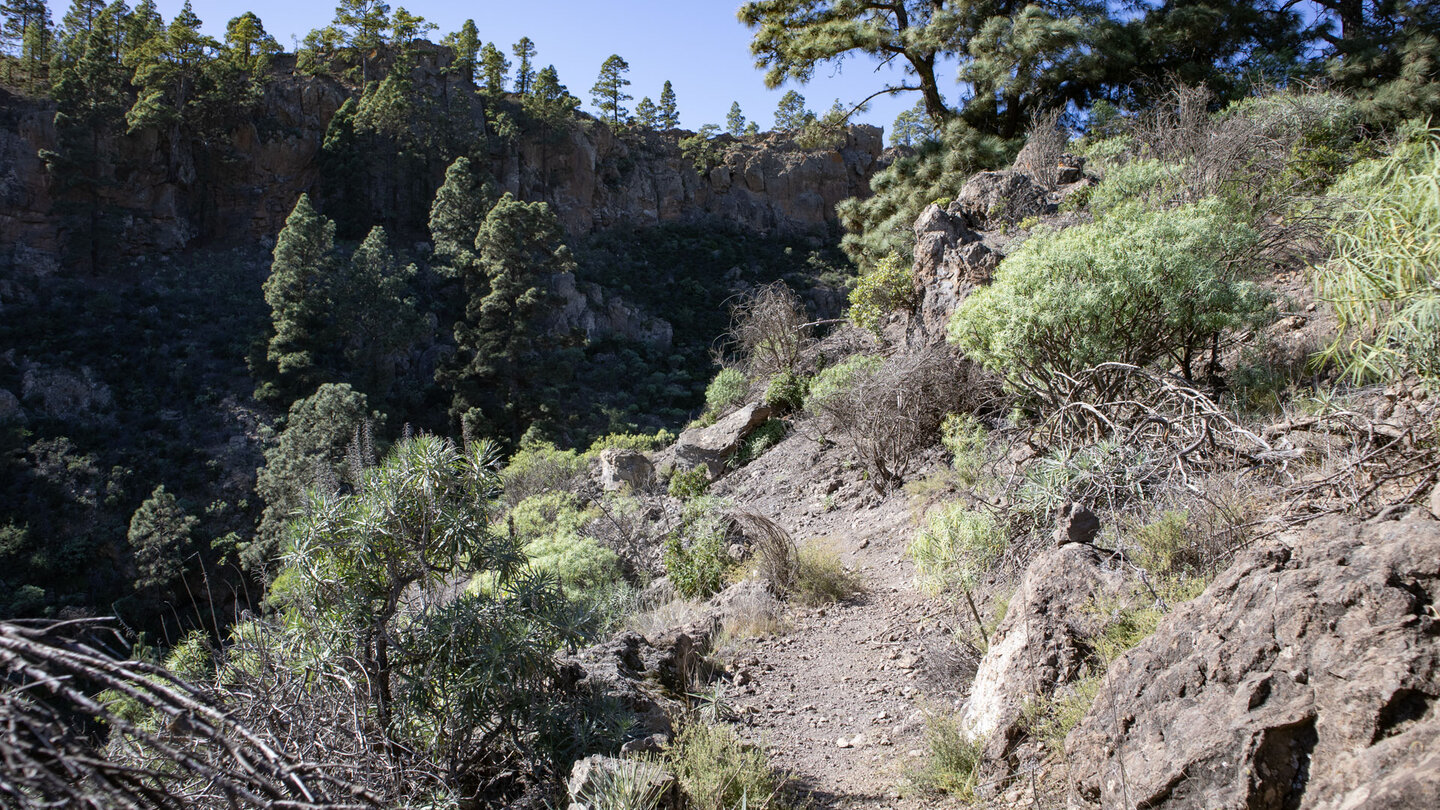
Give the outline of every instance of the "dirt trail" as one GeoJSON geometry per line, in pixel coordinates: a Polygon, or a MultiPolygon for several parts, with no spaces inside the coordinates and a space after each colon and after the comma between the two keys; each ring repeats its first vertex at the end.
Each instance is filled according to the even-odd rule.
{"type": "Polygon", "coordinates": [[[905,771],[918,765],[923,744],[925,711],[954,703],[958,695],[941,693],[928,684],[935,652],[947,645],[949,615],[917,590],[906,546],[914,530],[911,497],[902,491],[879,498],[857,470],[844,470],[843,453],[801,436],[792,436],[760,459],[717,484],[715,493],[732,498],[738,507],[773,519],[800,542],[827,542],[863,580],[867,592],[851,601],[814,610],[796,609],[789,629],[778,637],[727,650],[726,657],[749,679],[735,703],[743,715],[742,734],[768,748],[774,765],[793,774],[818,808],[935,807],[935,797],[901,798],[905,771]]]}

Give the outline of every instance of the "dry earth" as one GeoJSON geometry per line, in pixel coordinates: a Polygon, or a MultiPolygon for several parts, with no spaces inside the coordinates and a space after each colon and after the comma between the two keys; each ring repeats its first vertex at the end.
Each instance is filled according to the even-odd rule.
{"type": "Polygon", "coordinates": [[[773,765],[788,773],[817,808],[935,807],[938,800],[906,788],[906,771],[919,766],[927,711],[955,709],[964,697],[952,689],[958,679],[939,672],[954,647],[951,611],[919,591],[906,547],[925,504],[902,490],[879,496],[857,469],[847,469],[844,450],[794,433],[764,456],[719,482],[711,491],[734,501],[739,508],[773,519],[801,544],[827,543],[864,582],[865,592],[851,600],[814,609],[795,608],[786,629],[772,638],[736,642],[721,653],[744,684],[735,703],[742,717],[741,734],[768,749],[773,765]]]}

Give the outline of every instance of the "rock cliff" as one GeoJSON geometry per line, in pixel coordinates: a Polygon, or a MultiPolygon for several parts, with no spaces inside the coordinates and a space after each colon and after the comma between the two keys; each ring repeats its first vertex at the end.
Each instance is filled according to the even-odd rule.
{"type": "MultiPolygon", "coordinates": [[[[763,231],[812,229],[835,224],[834,204],[848,197],[869,194],[869,178],[882,164],[881,129],[865,126],[851,128],[839,149],[803,150],[782,133],[740,141],[720,136],[720,163],[702,176],[678,146],[684,131],[619,133],[583,115],[559,135],[529,132],[508,138],[498,137],[471,83],[446,70],[449,49],[423,48],[414,81],[459,128],[489,136],[476,139],[498,185],[524,199],[551,201],[572,237],[612,226],[641,226],[711,217],[763,231]]],[[[274,237],[300,193],[324,194],[321,152],[333,116],[356,91],[332,79],[297,72],[292,55],[278,58],[257,110],[220,142],[202,143],[151,130],[122,135],[123,123],[98,139],[99,175],[94,204],[108,220],[104,259],[168,252],[208,242],[240,243],[274,237]]],[[[0,93],[0,266],[43,275],[59,266],[67,241],[63,202],[39,153],[57,148],[54,104],[0,93]]],[[[408,219],[399,223],[422,236],[428,197],[443,179],[444,157],[430,154],[422,159],[422,178],[370,177],[364,190],[370,210],[408,219]],[[395,204],[409,185],[412,198],[395,204]]]]}

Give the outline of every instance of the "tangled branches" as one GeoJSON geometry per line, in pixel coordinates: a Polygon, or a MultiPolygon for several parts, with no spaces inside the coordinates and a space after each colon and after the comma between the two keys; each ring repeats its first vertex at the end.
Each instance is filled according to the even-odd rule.
{"type": "Polygon", "coordinates": [[[1073,375],[1056,374],[1051,383],[1061,391],[1062,405],[1034,429],[1029,440],[1034,447],[1072,447],[1110,440],[1128,449],[1147,453],[1156,469],[1172,474],[1183,484],[1194,471],[1280,463],[1297,456],[1294,452],[1274,449],[1265,439],[1242,426],[1208,396],[1180,378],[1124,363],[1105,363],[1073,375]],[[1084,392],[1101,392],[1101,396],[1087,401],[1084,392]]]}
{"type": "Polygon", "coordinates": [[[66,807],[117,808],[260,807],[337,810],[380,806],[374,797],[344,779],[331,762],[304,758],[279,745],[262,727],[248,725],[215,707],[201,692],[160,667],[124,658],[120,637],[104,619],[60,622],[0,622],[0,757],[6,778],[0,780],[0,797],[5,805],[26,808],[66,807]],[[139,712],[121,712],[112,707],[122,701],[139,712]]]}

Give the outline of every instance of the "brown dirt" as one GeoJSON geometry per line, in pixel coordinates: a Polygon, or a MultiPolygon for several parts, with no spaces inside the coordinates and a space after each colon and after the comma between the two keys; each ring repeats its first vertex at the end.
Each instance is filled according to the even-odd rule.
{"type": "Polygon", "coordinates": [[[742,736],[767,748],[774,766],[788,773],[816,808],[937,807],[937,797],[916,794],[906,784],[906,771],[921,764],[926,712],[956,709],[964,697],[952,687],[961,680],[942,672],[954,646],[951,628],[956,619],[943,605],[919,592],[906,548],[924,504],[902,490],[878,495],[858,469],[847,469],[844,451],[799,434],[803,427],[775,448],[716,484],[712,493],[732,499],[740,508],[768,517],[790,532],[800,544],[827,543],[863,581],[866,592],[847,601],[813,609],[791,608],[789,627],[773,638],[738,642],[721,652],[731,670],[748,680],[736,701],[742,736]]]}

